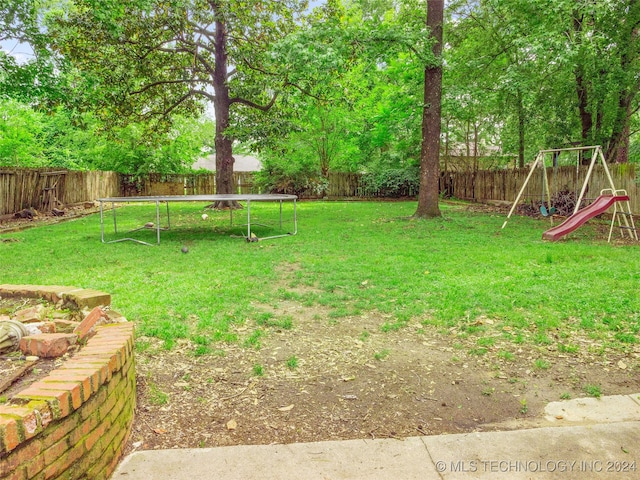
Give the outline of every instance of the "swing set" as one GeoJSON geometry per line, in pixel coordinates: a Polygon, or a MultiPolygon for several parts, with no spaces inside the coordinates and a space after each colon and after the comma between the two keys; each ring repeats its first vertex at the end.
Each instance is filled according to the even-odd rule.
{"type": "MultiPolygon", "coordinates": [[[[571,232],[583,224],[589,219],[601,214],[613,206],[614,210],[608,238],[609,243],[616,221],[623,237],[628,233],[630,238],[638,241],[638,235],[630,209],[629,197],[625,190],[617,190],[600,146],[588,146],[559,149],[541,150],[538,154],[502,226],[503,230],[524,194],[528,184],[537,168],[542,168],[542,183],[541,204],[539,209],[542,216],[549,217],[553,226],[553,215],[557,209],[551,205],[551,195],[547,170],[547,158],[551,157],[554,170],[558,165],[558,157],[565,152],[576,152],[577,156],[576,165],[576,183],[578,178],[580,162],[585,152],[591,151],[591,160],[579,195],[576,201],[573,212],[563,223],[544,232],[543,239],[554,241],[571,232]],[[610,188],[602,190],[599,196],[588,206],[580,209],[581,204],[584,198],[594,167],[599,159],[602,163],[610,188]],[[618,207],[619,203],[623,205],[622,209],[618,207]]],[[[557,171],[554,176],[557,183],[557,171]]]]}

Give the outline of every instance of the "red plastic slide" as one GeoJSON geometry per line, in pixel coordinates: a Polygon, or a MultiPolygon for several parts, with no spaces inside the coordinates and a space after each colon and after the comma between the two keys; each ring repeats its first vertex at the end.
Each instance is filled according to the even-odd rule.
{"type": "Polygon", "coordinates": [[[588,220],[606,211],[616,202],[629,201],[629,197],[625,195],[620,196],[608,195],[600,195],[593,203],[575,213],[558,226],[554,227],[543,233],[542,237],[544,240],[555,241],[575,230],[582,225],[588,220]]]}

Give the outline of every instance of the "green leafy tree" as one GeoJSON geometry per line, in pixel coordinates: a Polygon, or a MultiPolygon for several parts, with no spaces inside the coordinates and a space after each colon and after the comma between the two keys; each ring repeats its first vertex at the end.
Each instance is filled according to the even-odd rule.
{"type": "MultiPolygon", "coordinates": [[[[480,2],[466,0],[454,2],[455,19],[449,30],[451,49],[446,52],[452,84],[482,106],[483,117],[490,118],[499,133],[499,142],[505,151],[517,153],[520,167],[538,148],[596,144],[604,145],[608,158],[624,161],[638,105],[638,29],[640,14],[640,2],[633,0],[595,1],[551,0],[488,0],[480,2]]],[[[455,110],[447,112],[447,117],[456,117],[455,110]]]]}
{"type": "Polygon", "coordinates": [[[44,116],[18,101],[10,99],[4,100],[0,99],[0,166],[25,167],[40,167],[46,165],[45,146],[43,139],[42,125],[44,116]]]}
{"type": "Polygon", "coordinates": [[[105,2],[94,0],[77,0],[67,11],[60,13],[52,32],[58,49],[89,77],[95,79],[92,96],[97,112],[113,124],[153,120],[156,128],[167,129],[173,114],[193,115],[201,111],[203,100],[212,104],[216,120],[215,143],[217,186],[219,193],[232,193],[233,158],[232,153],[233,139],[228,131],[239,108],[267,111],[274,103],[279,91],[286,81],[270,60],[269,51],[271,44],[297,28],[307,2],[302,0],[284,0],[276,2],[264,0],[239,1],[223,0],[175,0],[167,2],[158,0],[116,0],[105,2]]]}
{"type": "Polygon", "coordinates": [[[416,92],[422,85],[422,67],[426,58],[432,58],[426,27],[420,20],[415,2],[382,0],[373,2],[354,0],[346,2],[331,1],[310,17],[308,26],[278,43],[274,50],[290,81],[295,86],[284,95],[279,109],[269,112],[268,121],[259,126],[246,122],[250,127],[249,135],[261,132],[270,153],[264,163],[297,161],[310,176],[309,181],[315,184],[318,178],[326,178],[330,170],[378,172],[401,169],[419,162],[420,115],[422,100],[416,92]]]}
{"type": "Polygon", "coordinates": [[[10,52],[0,51],[0,97],[11,98],[24,102],[39,110],[45,111],[52,108],[73,96],[73,89],[65,87],[65,78],[70,66],[59,56],[50,50],[47,45],[47,35],[42,23],[50,8],[50,0],[4,0],[0,5],[0,40],[17,46],[19,50],[25,50],[30,52],[26,60],[21,57],[19,62],[10,52]]]}

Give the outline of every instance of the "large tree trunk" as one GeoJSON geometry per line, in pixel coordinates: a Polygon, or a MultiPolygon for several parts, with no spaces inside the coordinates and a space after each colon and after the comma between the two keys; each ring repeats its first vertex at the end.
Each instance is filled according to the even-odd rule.
{"type": "MultiPolygon", "coordinates": [[[[217,19],[215,33],[215,65],[213,79],[213,84],[215,95],[214,101],[215,123],[216,190],[216,194],[229,194],[234,193],[233,170],[234,159],[232,155],[232,140],[224,134],[229,126],[230,104],[229,88],[227,83],[228,61],[226,46],[227,42],[227,34],[226,27],[223,21],[217,19]]],[[[214,208],[239,208],[238,202],[216,202],[214,208]]]]}
{"type": "MultiPolygon", "coordinates": [[[[576,86],[576,90],[581,127],[581,140],[584,147],[592,143],[590,139],[593,135],[593,118],[592,114],[589,110],[589,100],[588,87],[583,68],[581,65],[577,65],[574,70],[576,86]]],[[[573,16],[574,18],[573,24],[575,37],[581,41],[583,17],[576,11],[573,16]]]]}
{"type": "Polygon", "coordinates": [[[630,130],[631,107],[630,102],[630,96],[621,93],[617,115],[613,130],[609,139],[607,150],[604,155],[610,162],[621,163],[628,163],[628,157],[630,130]]]}
{"type": "MultiPolygon", "coordinates": [[[[618,109],[609,144],[609,148],[607,154],[607,158],[618,163],[628,163],[628,157],[630,130],[630,124],[633,114],[632,103],[634,98],[638,91],[638,84],[636,81],[632,86],[621,89],[618,93],[618,109]]],[[[634,51],[633,46],[637,43],[638,39],[639,31],[634,23],[628,33],[630,47],[626,48],[621,57],[620,61],[621,71],[628,72],[633,70],[632,61],[634,57],[629,51],[634,51]]],[[[632,8],[637,9],[640,2],[631,2],[632,8]]],[[[637,19],[638,13],[635,16],[637,19]]]]}
{"type": "Polygon", "coordinates": [[[439,195],[439,156],[441,124],[442,67],[440,62],[442,50],[444,0],[427,0],[427,25],[435,41],[432,50],[436,59],[436,64],[425,68],[423,117],[422,122],[422,137],[420,187],[417,210],[413,217],[424,218],[430,218],[442,216],[438,206],[439,195]]]}

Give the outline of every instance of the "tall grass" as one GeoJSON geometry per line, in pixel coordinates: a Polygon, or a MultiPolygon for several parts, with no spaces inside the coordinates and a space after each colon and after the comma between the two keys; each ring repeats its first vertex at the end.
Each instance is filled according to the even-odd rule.
{"type": "MultiPolygon", "coordinates": [[[[414,202],[299,202],[298,207],[299,235],[250,244],[229,234],[241,232],[239,227],[229,227],[228,213],[210,212],[207,220],[202,220],[203,204],[171,204],[172,229],[163,233],[160,246],[149,247],[129,242],[101,244],[99,215],[0,236],[0,283],[57,284],[99,289],[112,293],[113,307],[138,324],[142,333],[164,339],[168,347],[178,338],[218,341],[236,341],[233,325],[249,322],[251,327],[296,323],[294,319],[270,319],[262,307],[286,300],[298,301],[310,307],[323,306],[332,318],[377,311],[384,315],[383,330],[397,329],[412,321],[470,332],[490,326],[497,331],[542,344],[578,331],[585,333],[611,332],[622,343],[636,343],[640,329],[638,283],[640,279],[640,251],[637,245],[612,245],[596,233],[593,222],[575,232],[567,241],[552,243],[541,241],[541,233],[550,225],[547,220],[514,217],[505,230],[499,230],[505,216],[469,211],[464,203],[442,203],[443,218],[431,220],[410,219],[416,207],[414,202]],[[189,253],[180,252],[187,245],[189,253]]],[[[149,205],[120,208],[118,218],[120,229],[153,220],[149,205]]],[[[254,209],[257,221],[273,221],[278,219],[277,205],[261,204],[254,209]]],[[[154,242],[155,231],[140,231],[135,234],[154,242]]],[[[272,231],[256,226],[259,237],[272,231]]],[[[237,220],[245,214],[241,211],[233,216],[237,220]]]]}

